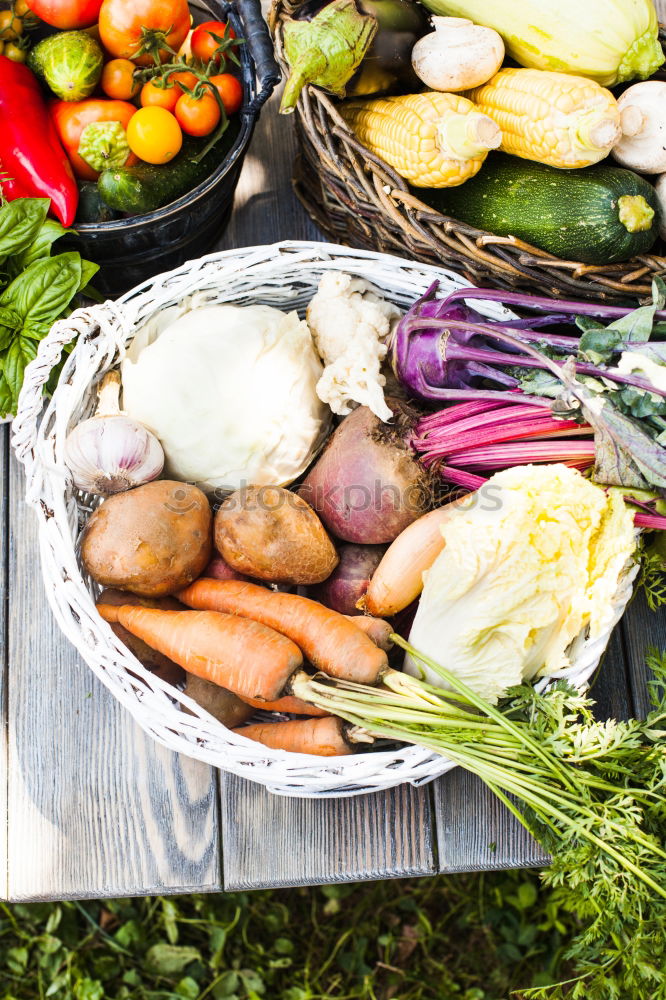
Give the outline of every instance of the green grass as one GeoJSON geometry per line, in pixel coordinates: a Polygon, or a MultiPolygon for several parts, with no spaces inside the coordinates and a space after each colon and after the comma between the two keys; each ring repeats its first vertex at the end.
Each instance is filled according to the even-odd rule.
{"type": "Polygon", "coordinates": [[[520,871],[262,892],[0,906],[0,1000],[106,1000],[368,1000],[505,1000],[514,989],[550,982],[566,972],[560,956],[572,929],[570,916],[557,911],[535,872],[520,871]]]}

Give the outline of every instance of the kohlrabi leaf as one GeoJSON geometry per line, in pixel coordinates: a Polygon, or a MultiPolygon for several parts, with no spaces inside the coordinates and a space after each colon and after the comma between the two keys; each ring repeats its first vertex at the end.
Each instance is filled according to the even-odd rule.
{"type": "Polygon", "coordinates": [[[589,330],[580,336],[578,352],[579,359],[597,365],[610,361],[613,355],[618,352],[623,341],[623,335],[621,331],[599,328],[589,330]]]}

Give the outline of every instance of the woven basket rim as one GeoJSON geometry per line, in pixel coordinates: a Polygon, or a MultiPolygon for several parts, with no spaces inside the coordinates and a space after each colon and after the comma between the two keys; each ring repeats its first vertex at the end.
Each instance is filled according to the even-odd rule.
{"type": "MultiPolygon", "coordinates": [[[[177,701],[189,709],[190,716],[177,707],[173,688],[147,671],[100,618],[94,607],[95,586],[82,572],[77,559],[77,541],[92,499],[74,492],[63,458],[63,444],[70,426],[92,413],[96,394],[94,388],[104,372],[117,365],[138,326],[156,312],[196,292],[205,301],[266,302],[280,308],[305,304],[315,289],[320,275],[328,270],[348,271],[365,277],[404,307],[416,298],[438,277],[445,290],[467,284],[450,271],[369,251],[358,251],[336,245],[303,241],[285,241],[273,245],[217,252],[142,283],[116,301],[77,310],[68,319],[59,321],[40,344],[37,357],[27,368],[11,441],[27,472],[26,498],[38,514],[42,569],[48,598],[59,626],[99,678],[147,732],[165,746],[264,785],[279,794],[316,797],[354,795],[387,788],[407,781],[417,785],[432,780],[454,765],[426,748],[410,746],[339,758],[322,758],[270,750],[228,730],[182,693],[177,701]],[[63,347],[76,335],[79,340],[67,360],[53,396],[42,416],[42,388],[63,347]]],[[[564,675],[584,687],[598,664],[615,622],[620,618],[631,592],[632,573],[627,574],[608,629],[598,640],[578,639],[574,664],[564,675]]],[[[507,316],[507,311],[495,302],[484,304],[489,315],[507,316]]]]}
{"type": "MultiPolygon", "coordinates": [[[[413,195],[404,179],[396,171],[364,147],[338,113],[332,95],[310,83],[304,87],[295,109],[299,150],[293,178],[294,190],[313,221],[328,235],[347,243],[344,233],[348,232],[350,244],[404,254],[405,245],[418,260],[454,267],[479,286],[489,282],[497,287],[539,289],[555,297],[594,298],[611,301],[650,300],[652,275],[666,277],[666,254],[649,252],[615,264],[591,265],[562,259],[513,237],[501,237],[435,211],[413,195]]],[[[273,0],[268,23],[274,35],[276,54],[285,74],[290,71],[283,51],[282,32],[284,21],[307,0],[273,0]]],[[[666,25],[660,25],[660,39],[666,52],[666,25]]],[[[665,247],[664,239],[655,245],[665,247]]]]}

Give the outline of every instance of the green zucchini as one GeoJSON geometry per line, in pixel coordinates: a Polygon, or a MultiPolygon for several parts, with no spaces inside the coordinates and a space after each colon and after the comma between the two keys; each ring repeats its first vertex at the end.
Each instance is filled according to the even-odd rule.
{"type": "Polygon", "coordinates": [[[106,204],[117,211],[130,215],[138,215],[153,211],[174,201],[203,182],[221,164],[234,142],[239,130],[238,117],[230,120],[229,125],[222,137],[200,162],[196,163],[194,158],[206,144],[202,141],[185,140],[182,149],[174,159],[165,165],[153,165],[142,163],[135,166],[104,170],[98,179],[97,185],[101,197],[106,204]]]}
{"type": "Polygon", "coordinates": [[[460,187],[445,189],[414,189],[414,194],[427,204],[443,214],[499,236],[512,236],[563,259],[598,265],[623,261],[650,250],[659,235],[659,210],[655,190],[646,180],[630,170],[608,165],[598,165],[576,170],[563,170],[501,154],[491,154],[480,173],[460,187]]]}

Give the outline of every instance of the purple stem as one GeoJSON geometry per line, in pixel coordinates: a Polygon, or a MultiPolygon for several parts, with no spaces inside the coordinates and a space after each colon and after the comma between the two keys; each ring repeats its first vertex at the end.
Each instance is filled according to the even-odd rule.
{"type": "MultiPolygon", "coordinates": [[[[516,292],[506,292],[501,290],[477,288],[462,288],[454,291],[441,301],[447,306],[455,301],[469,299],[480,299],[532,309],[538,312],[550,312],[555,304],[559,313],[564,312],[574,318],[581,315],[612,319],[620,318],[635,310],[635,306],[616,306],[569,300],[553,300],[547,297],[529,295],[516,292]]],[[[655,316],[659,319],[666,319],[666,309],[656,311],[655,316]]]]}
{"type": "MultiPolygon", "coordinates": [[[[532,360],[521,360],[519,356],[470,347],[461,347],[448,341],[445,347],[446,360],[468,360],[531,368],[551,370],[553,365],[563,367],[565,362],[544,358],[532,350],[526,350],[532,360]]],[[[521,330],[516,330],[517,338],[505,336],[515,331],[509,327],[504,327],[501,334],[495,327],[457,320],[453,323],[443,320],[425,318],[421,320],[412,320],[409,324],[409,330],[440,328],[444,330],[452,328],[493,337],[515,345],[515,339],[520,340],[521,330]]],[[[608,379],[658,395],[666,396],[666,391],[655,386],[646,379],[634,376],[626,376],[609,369],[601,369],[587,363],[576,362],[576,372],[608,379]]]]}

